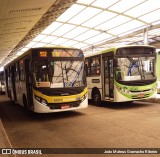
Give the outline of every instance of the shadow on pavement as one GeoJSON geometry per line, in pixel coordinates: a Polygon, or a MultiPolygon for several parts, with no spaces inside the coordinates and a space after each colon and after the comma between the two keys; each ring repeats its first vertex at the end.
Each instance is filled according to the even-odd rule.
{"type": "MultiPolygon", "coordinates": [[[[124,109],[122,110],[126,109],[139,108],[146,106],[146,108],[148,104],[147,103],[143,104],[145,103],[135,102],[137,101],[129,102],[109,102],[103,101],[100,106],[97,107],[99,107],[113,109],[117,110],[121,110],[124,109]]],[[[89,100],[89,104],[94,106],[98,106],[96,105],[94,105],[91,100],[89,100]]]]}

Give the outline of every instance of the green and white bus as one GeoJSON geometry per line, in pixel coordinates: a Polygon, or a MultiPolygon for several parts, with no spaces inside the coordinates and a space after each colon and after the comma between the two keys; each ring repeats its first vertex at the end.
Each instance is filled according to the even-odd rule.
{"type": "Polygon", "coordinates": [[[27,110],[31,110],[35,112],[41,113],[56,112],[72,110],[80,109],[88,107],[88,100],[86,80],[86,73],[84,61],[84,56],[82,51],[78,49],[71,48],[51,47],[43,47],[41,48],[34,48],[30,49],[21,56],[5,66],[6,85],[7,93],[10,99],[16,103],[24,106],[27,110]]]}
{"type": "Polygon", "coordinates": [[[157,52],[157,56],[156,69],[157,83],[157,94],[160,94],[160,51],[157,52]]]}
{"type": "Polygon", "coordinates": [[[156,52],[154,47],[145,45],[144,46],[132,45],[127,45],[129,46],[124,46],[111,48],[97,53],[93,55],[87,56],[85,58],[85,62],[87,69],[87,75],[88,95],[89,99],[92,99],[95,104],[99,104],[103,101],[121,102],[138,100],[142,99],[155,98],[157,90],[155,66],[156,64],[156,52]]]}

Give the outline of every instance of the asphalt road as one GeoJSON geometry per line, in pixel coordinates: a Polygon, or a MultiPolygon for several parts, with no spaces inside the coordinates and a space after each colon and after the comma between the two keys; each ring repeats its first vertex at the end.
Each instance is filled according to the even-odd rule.
{"type": "MultiPolygon", "coordinates": [[[[160,104],[153,104],[140,102],[128,103],[118,103],[114,104],[110,103],[104,103],[102,107],[91,105],[86,109],[74,111],[57,113],[45,114],[30,114],[26,112],[20,105],[12,104],[6,96],[0,96],[0,117],[13,148],[160,148],[160,104]]],[[[103,156],[146,156],[148,155],[129,155],[120,154],[116,155],[100,155],[103,156]]],[[[81,155],[65,155],[66,156],[101,156],[99,155],[79,154],[81,155]]],[[[45,156],[64,156],[63,154],[59,155],[55,155],[42,155],[45,156]]],[[[21,156],[28,156],[26,155],[17,155],[18,157],[21,156]]],[[[153,154],[147,156],[158,156],[153,154]]]]}

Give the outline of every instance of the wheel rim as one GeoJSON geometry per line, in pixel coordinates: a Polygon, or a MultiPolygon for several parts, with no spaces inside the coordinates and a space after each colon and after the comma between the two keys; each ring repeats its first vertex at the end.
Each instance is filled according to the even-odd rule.
{"type": "Polygon", "coordinates": [[[97,102],[99,101],[99,94],[96,93],[94,96],[94,101],[97,102]]]}

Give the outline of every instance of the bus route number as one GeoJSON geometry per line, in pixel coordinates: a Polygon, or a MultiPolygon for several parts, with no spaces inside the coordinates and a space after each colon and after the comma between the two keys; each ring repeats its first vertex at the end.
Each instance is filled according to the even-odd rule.
{"type": "Polygon", "coordinates": [[[40,57],[47,57],[47,52],[45,51],[40,51],[40,57]]]}

